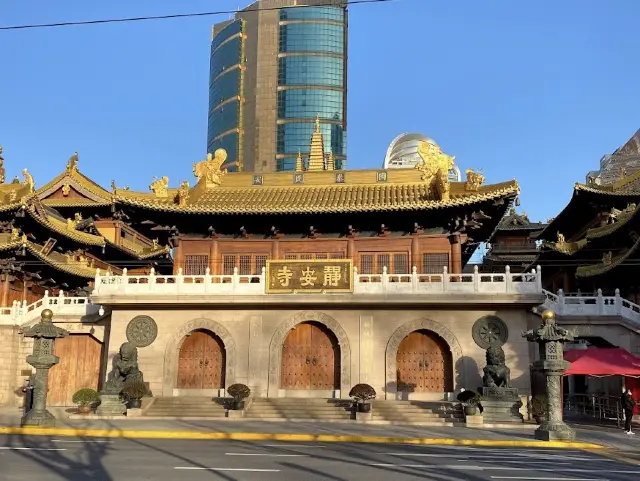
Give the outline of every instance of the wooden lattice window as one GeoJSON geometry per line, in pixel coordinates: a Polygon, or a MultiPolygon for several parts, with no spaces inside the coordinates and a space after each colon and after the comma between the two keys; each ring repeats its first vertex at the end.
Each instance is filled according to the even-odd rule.
{"type": "Polygon", "coordinates": [[[344,252],[335,252],[331,253],[323,252],[319,252],[317,253],[308,253],[294,254],[290,253],[286,254],[284,258],[287,260],[312,260],[337,259],[341,259],[345,258],[344,252]]]}
{"type": "Polygon", "coordinates": [[[234,271],[234,267],[238,269],[238,274],[243,275],[258,275],[262,273],[262,268],[265,267],[268,256],[264,254],[223,254],[222,259],[223,275],[232,275],[234,271]]]}
{"type": "Polygon", "coordinates": [[[387,274],[405,274],[409,272],[409,260],[408,253],[404,252],[390,253],[364,253],[360,254],[360,267],[359,272],[362,274],[382,274],[385,266],[387,269],[387,274]]]}
{"type": "Polygon", "coordinates": [[[441,253],[437,254],[433,253],[423,254],[423,259],[422,272],[425,274],[440,274],[443,272],[443,268],[449,266],[449,255],[445,253],[441,253]]]}
{"type": "Polygon", "coordinates": [[[185,255],[184,272],[185,275],[206,275],[206,270],[209,266],[209,255],[185,255]]]}

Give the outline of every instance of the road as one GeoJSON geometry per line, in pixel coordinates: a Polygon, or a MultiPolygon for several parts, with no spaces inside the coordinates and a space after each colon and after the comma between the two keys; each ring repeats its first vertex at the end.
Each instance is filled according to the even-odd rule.
{"type": "Polygon", "coordinates": [[[482,481],[486,480],[587,481],[628,481],[640,479],[640,467],[590,453],[572,450],[487,448],[377,444],[310,444],[227,441],[104,439],[56,438],[15,436],[0,436],[0,481],[87,481],[175,481],[245,481],[295,480],[314,481],[380,481],[437,480],[482,481]]]}

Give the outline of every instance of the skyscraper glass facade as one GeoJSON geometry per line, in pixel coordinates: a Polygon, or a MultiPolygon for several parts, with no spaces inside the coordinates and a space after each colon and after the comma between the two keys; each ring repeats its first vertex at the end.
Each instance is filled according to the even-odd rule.
{"type": "Polygon", "coordinates": [[[211,154],[219,147],[228,151],[226,166],[229,170],[249,170],[260,172],[279,170],[294,170],[299,151],[305,160],[308,156],[316,119],[319,118],[324,139],[325,155],[333,154],[338,168],[345,167],[346,146],[347,22],[346,4],[338,0],[262,0],[237,13],[235,19],[215,25],[211,45],[207,149],[211,154]]]}
{"type": "Polygon", "coordinates": [[[219,148],[224,148],[228,155],[228,169],[235,170],[237,161],[241,159],[241,137],[242,133],[241,116],[241,91],[243,71],[243,21],[239,19],[229,23],[214,36],[211,46],[209,98],[208,129],[208,140],[207,151],[212,153],[219,148]]]}
{"type": "Polygon", "coordinates": [[[278,83],[277,110],[278,114],[276,142],[277,170],[295,170],[296,158],[300,151],[304,157],[309,154],[310,139],[315,127],[316,116],[320,118],[326,153],[333,153],[338,167],[344,166],[346,155],[346,87],[347,11],[340,7],[294,7],[280,9],[278,83]]]}

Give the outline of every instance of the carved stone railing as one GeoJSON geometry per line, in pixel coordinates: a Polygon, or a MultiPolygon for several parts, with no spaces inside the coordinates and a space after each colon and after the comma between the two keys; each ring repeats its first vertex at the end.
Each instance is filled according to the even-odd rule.
{"type": "Polygon", "coordinates": [[[616,289],[614,296],[604,296],[601,289],[597,290],[596,295],[566,295],[561,288],[557,294],[544,290],[542,291],[545,296],[544,308],[554,310],[557,315],[561,317],[574,316],[620,316],[636,324],[640,327],[640,306],[621,297],[619,289],[616,289]]]}
{"type": "Polygon", "coordinates": [[[44,297],[30,304],[23,302],[15,301],[11,307],[0,308],[0,325],[21,325],[39,319],[42,311],[47,308],[52,310],[55,315],[60,315],[83,316],[97,314],[101,309],[101,307],[92,303],[88,297],[65,297],[62,290],[58,296],[49,296],[49,292],[45,291],[44,297]]]}
{"type": "MultiPolygon", "coordinates": [[[[388,274],[386,266],[381,274],[360,274],[354,267],[354,295],[361,294],[533,294],[542,293],[540,268],[530,273],[511,274],[508,265],[504,273],[494,274],[479,273],[476,265],[472,274],[449,274],[446,267],[441,274],[418,274],[415,266],[410,274],[388,274]]],[[[130,275],[124,270],[122,275],[103,275],[97,270],[92,296],[107,295],[167,294],[256,295],[266,295],[265,286],[265,270],[256,275],[239,275],[236,267],[231,275],[210,275],[208,269],[204,275],[183,275],[180,268],[177,275],[158,275],[152,270],[149,275],[130,275]]]]}

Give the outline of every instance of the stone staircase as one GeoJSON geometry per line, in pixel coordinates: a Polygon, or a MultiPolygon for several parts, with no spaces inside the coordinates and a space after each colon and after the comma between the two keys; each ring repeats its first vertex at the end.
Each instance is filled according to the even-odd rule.
{"type": "Polygon", "coordinates": [[[459,423],[464,423],[464,414],[459,403],[431,401],[408,401],[386,400],[374,400],[372,408],[372,421],[381,422],[387,422],[395,424],[400,424],[404,423],[418,425],[449,426],[453,426],[459,423]]]}
{"type": "Polygon", "coordinates": [[[329,421],[335,421],[348,420],[352,419],[352,404],[351,400],[335,399],[301,398],[254,398],[251,404],[245,414],[245,418],[255,419],[284,420],[297,420],[312,421],[316,420],[329,421]]]}
{"type": "Polygon", "coordinates": [[[143,411],[143,416],[148,417],[164,417],[187,418],[217,418],[226,417],[226,410],[224,406],[224,399],[220,398],[202,397],[156,397],[149,407],[143,411]]]}

